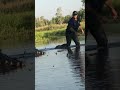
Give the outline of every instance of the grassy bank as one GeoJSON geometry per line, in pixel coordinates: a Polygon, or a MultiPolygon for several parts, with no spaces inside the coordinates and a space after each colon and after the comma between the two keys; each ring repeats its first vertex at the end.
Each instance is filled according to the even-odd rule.
{"type": "MultiPolygon", "coordinates": [[[[65,37],[65,31],[66,27],[65,27],[61,29],[45,30],[36,30],[35,35],[35,42],[38,43],[45,43],[53,41],[57,41],[56,40],[61,38],[62,37],[66,38],[65,37]]],[[[85,23],[83,21],[81,24],[84,30],[85,27],[85,23]]],[[[80,35],[80,31],[79,29],[79,33],[80,35]]],[[[68,24],[64,25],[67,26],[67,25],[68,24]]],[[[60,27],[60,26],[59,25],[59,27],[60,27]]]]}
{"type": "Polygon", "coordinates": [[[33,38],[34,32],[34,25],[33,24],[34,20],[33,15],[34,17],[34,12],[30,11],[29,11],[22,13],[23,12],[9,14],[3,13],[0,14],[0,22],[1,20],[0,25],[0,30],[1,28],[0,33],[0,41],[9,41],[7,40],[11,41],[9,40],[13,41],[12,40],[16,41],[20,40],[18,41],[27,40],[31,40],[33,38]],[[33,26],[31,26],[32,24],[33,26]]]}
{"type": "Polygon", "coordinates": [[[61,36],[65,36],[65,28],[57,30],[43,31],[39,32],[35,32],[35,42],[37,43],[42,42],[40,43],[44,42],[47,42],[52,40],[53,41],[61,37],[61,36]]]}
{"type": "Polygon", "coordinates": [[[63,25],[55,24],[52,24],[48,25],[40,27],[35,28],[36,31],[46,31],[51,30],[62,29],[68,26],[66,25],[68,24],[61,24],[63,25]]]}
{"type": "MultiPolygon", "coordinates": [[[[51,30],[62,29],[67,27],[67,23],[62,24],[61,25],[59,24],[52,24],[40,27],[36,27],[35,30],[38,31],[46,31],[51,30]]],[[[85,22],[84,21],[80,23],[83,28],[85,28],[85,22]]]]}
{"type": "Polygon", "coordinates": [[[36,25],[32,24],[35,22],[34,7],[34,1],[32,0],[1,0],[0,3],[0,41],[2,45],[4,45],[9,44],[6,42],[19,42],[19,44],[23,43],[21,42],[34,41],[33,39],[35,31],[34,33],[34,26],[36,25]]]}

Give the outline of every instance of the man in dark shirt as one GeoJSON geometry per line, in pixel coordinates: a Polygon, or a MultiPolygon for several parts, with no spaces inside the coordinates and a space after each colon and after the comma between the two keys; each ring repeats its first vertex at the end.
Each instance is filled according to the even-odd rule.
{"type": "Polygon", "coordinates": [[[74,11],[71,19],[69,20],[68,25],[66,31],[66,35],[67,47],[69,47],[71,43],[72,38],[76,45],[76,47],[80,47],[80,45],[77,34],[78,28],[79,30],[79,27],[83,34],[84,32],[80,25],[80,21],[78,19],[78,15],[77,11],[74,11]]]}
{"type": "Polygon", "coordinates": [[[85,34],[87,39],[88,30],[90,32],[95,39],[97,43],[98,47],[98,50],[105,49],[103,50],[108,49],[108,41],[105,33],[102,27],[101,20],[102,20],[101,13],[103,6],[106,5],[111,11],[114,19],[118,18],[117,17],[117,13],[113,7],[112,4],[112,0],[86,0],[86,8],[85,6],[86,10],[86,29],[85,34]]]}

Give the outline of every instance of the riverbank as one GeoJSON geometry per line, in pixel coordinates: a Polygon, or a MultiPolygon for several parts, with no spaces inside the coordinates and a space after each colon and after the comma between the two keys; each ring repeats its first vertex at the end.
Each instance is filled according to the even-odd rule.
{"type": "Polygon", "coordinates": [[[15,13],[17,12],[11,14],[7,14],[3,13],[0,14],[0,22],[1,20],[0,25],[1,30],[0,33],[0,39],[1,41],[12,40],[17,40],[15,41],[20,40],[18,41],[24,40],[28,40],[32,39],[32,35],[34,35],[33,32],[34,34],[34,30],[31,30],[33,26],[30,27],[30,24],[31,26],[34,19],[33,16],[33,11],[25,11],[27,12],[22,13],[24,12],[15,13]]]}
{"type": "MultiPolygon", "coordinates": [[[[43,27],[36,28],[35,31],[35,42],[36,44],[41,43],[45,43],[53,41],[51,42],[53,42],[64,37],[65,39],[65,32],[67,24],[62,24],[64,25],[55,25],[57,26],[53,25],[52,24],[52,28],[54,29],[48,30],[43,29],[43,27]]],[[[85,22],[81,22],[81,25],[84,30],[85,28],[85,22]]],[[[84,36],[85,35],[81,34],[81,32],[79,29],[79,34],[80,36],[84,36]]],[[[47,28],[48,28],[48,26],[44,27],[47,28]]]]}
{"type": "MultiPolygon", "coordinates": [[[[64,30],[60,29],[62,30],[55,30],[51,31],[47,32],[49,31],[41,32],[36,32],[35,41],[35,46],[38,46],[43,45],[43,46],[47,44],[54,43],[64,42],[65,44],[66,40],[65,35],[65,30],[63,29],[64,30]]],[[[82,34],[81,34],[78,36],[80,41],[85,39],[85,36],[82,34]]]]}

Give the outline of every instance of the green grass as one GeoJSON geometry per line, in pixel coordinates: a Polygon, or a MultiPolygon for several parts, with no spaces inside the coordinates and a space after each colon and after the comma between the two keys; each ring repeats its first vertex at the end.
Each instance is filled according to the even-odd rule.
{"type": "MultiPolygon", "coordinates": [[[[64,37],[65,39],[65,28],[57,30],[44,31],[40,32],[35,32],[35,42],[38,43],[45,43],[53,41],[57,41],[56,40],[61,38],[64,37]]],[[[81,35],[80,34],[80,36],[81,36],[81,35]]],[[[83,36],[83,35],[82,34],[82,36],[83,36]]]]}
{"type": "MultiPolygon", "coordinates": [[[[58,24],[52,24],[40,27],[36,27],[35,30],[38,31],[46,31],[51,30],[62,29],[67,27],[67,24],[65,23],[60,25],[58,24]]],[[[81,26],[84,28],[85,28],[85,22],[83,22],[85,21],[81,22],[81,26]]]]}
{"type": "Polygon", "coordinates": [[[31,42],[33,43],[35,39],[34,38],[34,32],[35,34],[34,28],[35,24],[34,26],[35,19],[34,10],[34,0],[1,0],[0,3],[0,47],[4,47],[4,48],[12,46],[21,45],[24,43],[30,43],[28,42],[32,43],[31,42]]]}
{"type": "MultiPolygon", "coordinates": [[[[66,26],[65,24],[64,28],[60,29],[62,28],[58,29],[48,30],[36,30],[35,33],[35,43],[46,43],[52,41],[56,41],[56,40],[61,38],[62,37],[66,38],[65,37],[65,32],[67,24],[66,26]]],[[[85,28],[85,22],[81,22],[81,25],[84,30],[85,28]]],[[[60,28],[60,25],[59,26],[60,28]]],[[[79,32],[80,34],[80,31],[79,32]]]]}
{"type": "Polygon", "coordinates": [[[35,1],[33,0],[1,0],[0,3],[0,12],[5,13],[9,14],[7,13],[20,12],[30,11],[34,10],[34,9],[35,3],[34,5],[35,1]]]}
{"type": "Polygon", "coordinates": [[[37,43],[42,42],[44,42],[42,41],[47,42],[51,40],[55,40],[62,36],[65,36],[65,28],[57,30],[43,31],[39,32],[35,32],[35,42],[37,43]]]}
{"type": "Polygon", "coordinates": [[[2,42],[11,40],[12,42],[12,40],[15,41],[20,41],[24,40],[22,41],[28,40],[32,40],[34,36],[34,23],[33,25],[34,21],[34,12],[30,11],[28,13],[28,11],[23,13],[22,12],[18,13],[14,13],[10,14],[9,12],[9,14],[1,13],[0,16],[0,41],[2,42]]]}
{"type": "Polygon", "coordinates": [[[53,30],[60,29],[67,27],[67,24],[61,24],[63,25],[55,24],[52,24],[48,25],[40,27],[35,28],[36,31],[43,31],[52,30],[55,29],[53,30]]]}

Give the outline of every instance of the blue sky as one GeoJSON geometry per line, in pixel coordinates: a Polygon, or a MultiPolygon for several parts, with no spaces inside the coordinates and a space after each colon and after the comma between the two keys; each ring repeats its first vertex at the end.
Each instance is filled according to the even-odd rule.
{"type": "Polygon", "coordinates": [[[82,6],[81,0],[35,0],[35,16],[37,17],[44,16],[46,19],[50,19],[55,16],[56,10],[59,6],[60,8],[61,6],[62,10],[63,15],[66,15],[71,14],[75,9],[76,11],[79,10],[82,6]]]}

